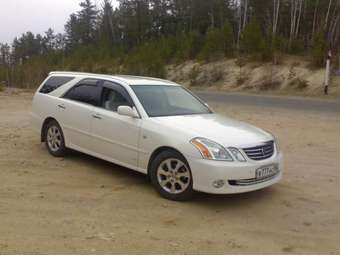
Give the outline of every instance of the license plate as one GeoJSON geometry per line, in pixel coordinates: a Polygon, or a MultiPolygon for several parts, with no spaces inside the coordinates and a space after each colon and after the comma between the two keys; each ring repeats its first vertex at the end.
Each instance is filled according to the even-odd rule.
{"type": "Polygon", "coordinates": [[[255,176],[256,174],[256,179],[262,179],[270,177],[275,175],[279,172],[279,168],[277,164],[271,164],[273,165],[264,166],[256,170],[255,176]]]}

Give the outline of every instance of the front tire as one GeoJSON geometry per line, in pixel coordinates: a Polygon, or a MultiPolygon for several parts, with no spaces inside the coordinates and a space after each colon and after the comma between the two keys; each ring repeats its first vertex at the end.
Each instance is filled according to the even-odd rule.
{"type": "Polygon", "coordinates": [[[45,143],[48,150],[50,154],[56,157],[62,157],[65,155],[66,151],[64,136],[61,128],[59,124],[54,120],[51,120],[46,126],[46,128],[44,132],[45,136],[45,143]]]}
{"type": "Polygon", "coordinates": [[[162,197],[172,200],[179,201],[189,200],[194,194],[192,182],[192,176],[191,171],[187,162],[183,156],[178,152],[168,150],[170,151],[165,151],[158,154],[151,164],[150,171],[150,178],[153,185],[162,197]]]}

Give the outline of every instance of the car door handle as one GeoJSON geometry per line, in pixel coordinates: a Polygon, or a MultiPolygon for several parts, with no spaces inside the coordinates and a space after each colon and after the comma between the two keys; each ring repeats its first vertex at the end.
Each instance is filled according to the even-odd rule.
{"type": "Polygon", "coordinates": [[[65,105],[61,104],[59,104],[58,107],[62,109],[66,109],[65,105]]]}
{"type": "Polygon", "coordinates": [[[99,114],[93,114],[92,117],[98,119],[102,119],[101,115],[99,114]]]}

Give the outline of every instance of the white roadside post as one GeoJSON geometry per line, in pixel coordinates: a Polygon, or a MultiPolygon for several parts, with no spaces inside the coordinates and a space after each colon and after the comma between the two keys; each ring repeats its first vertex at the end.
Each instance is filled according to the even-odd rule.
{"type": "Polygon", "coordinates": [[[327,95],[328,95],[328,88],[330,80],[330,66],[331,56],[332,58],[331,50],[329,50],[328,53],[326,63],[325,82],[324,80],[324,94],[327,95]]]}

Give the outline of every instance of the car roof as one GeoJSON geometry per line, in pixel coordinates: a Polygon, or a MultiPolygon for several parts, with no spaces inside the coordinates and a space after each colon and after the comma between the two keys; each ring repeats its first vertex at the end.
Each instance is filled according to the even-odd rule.
{"type": "Polygon", "coordinates": [[[108,75],[91,73],[79,72],[69,72],[59,71],[49,72],[49,76],[60,75],[68,75],[77,77],[82,78],[80,77],[87,78],[109,79],[111,80],[118,81],[120,81],[126,83],[130,85],[168,85],[179,86],[179,85],[173,82],[167,80],[156,78],[139,76],[125,75],[108,75]]]}

